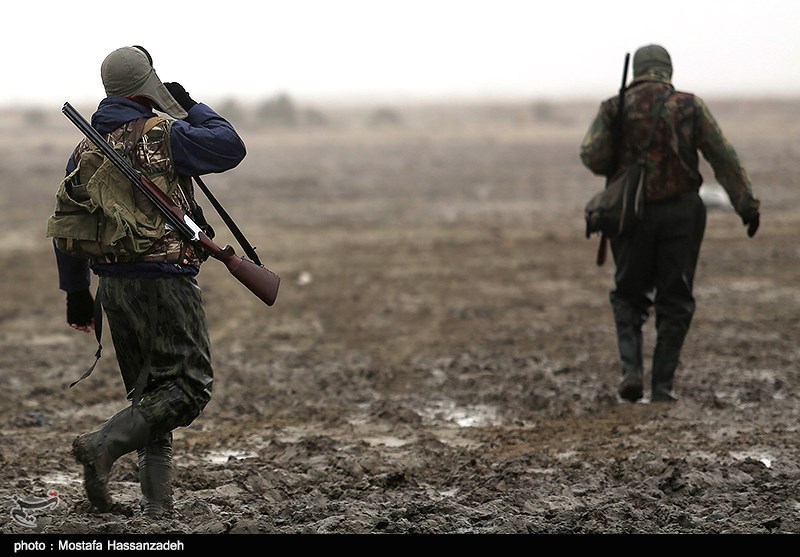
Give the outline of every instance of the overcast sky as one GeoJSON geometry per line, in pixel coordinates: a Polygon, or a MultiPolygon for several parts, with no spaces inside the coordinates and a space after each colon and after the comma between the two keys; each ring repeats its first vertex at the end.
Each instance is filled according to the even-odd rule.
{"type": "Polygon", "coordinates": [[[664,45],[672,55],[675,85],[704,97],[765,95],[791,97],[800,93],[800,3],[796,0],[677,0],[661,1],[607,0],[599,3],[586,0],[525,1],[521,0],[287,0],[128,2],[97,1],[57,2],[24,1],[5,3],[2,34],[3,71],[0,105],[97,101],[104,96],[99,69],[104,56],[118,47],[140,43],[150,51],[162,81],[180,81],[196,100],[235,98],[254,101],[284,91],[301,100],[393,100],[543,98],[552,100],[611,96],[619,88],[624,54],[650,42],[664,45]]]}

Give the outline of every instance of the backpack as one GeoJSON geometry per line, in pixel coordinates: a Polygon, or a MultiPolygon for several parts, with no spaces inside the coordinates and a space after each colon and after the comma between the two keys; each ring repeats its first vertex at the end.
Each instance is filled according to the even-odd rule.
{"type": "MultiPolygon", "coordinates": [[[[136,186],[90,143],[88,149],[81,154],[76,168],[63,179],[57,191],[55,210],[47,222],[47,237],[53,238],[57,249],[72,256],[91,259],[103,256],[112,256],[119,260],[132,260],[148,251],[165,232],[165,217],[143,195],[136,186]]],[[[115,144],[115,149],[130,160],[140,138],[166,118],[154,117],[149,119],[143,118],[135,122],[131,131],[123,134],[121,143],[115,144]]]]}

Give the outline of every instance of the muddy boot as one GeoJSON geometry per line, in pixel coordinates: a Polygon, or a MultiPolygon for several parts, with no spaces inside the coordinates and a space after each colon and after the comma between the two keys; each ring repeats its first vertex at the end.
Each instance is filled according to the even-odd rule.
{"type": "Polygon", "coordinates": [[[149,442],[150,426],[137,408],[129,407],[110,418],[99,430],[82,434],[73,441],[72,452],[74,457],[84,468],[84,486],[90,503],[98,510],[102,512],[110,510],[113,504],[107,485],[111,469],[115,461],[124,455],[142,447],[149,442]]]}
{"type": "Polygon", "coordinates": [[[621,311],[615,311],[616,317],[617,339],[623,378],[618,390],[619,396],[623,399],[634,403],[643,397],[643,357],[642,353],[643,343],[641,324],[633,322],[632,316],[621,316],[621,311]]]}
{"type": "Polygon", "coordinates": [[[678,365],[681,348],[680,343],[672,343],[664,341],[658,341],[654,351],[653,359],[652,378],[652,385],[651,402],[676,402],[678,399],[673,390],[674,375],[678,365]]]}
{"type": "Polygon", "coordinates": [[[151,518],[156,518],[170,512],[172,508],[172,481],[173,477],[172,462],[172,434],[168,433],[154,440],[147,446],[138,450],[139,475],[142,493],[140,504],[143,514],[151,518]]]}
{"type": "Polygon", "coordinates": [[[628,373],[624,375],[619,387],[619,396],[624,399],[631,402],[635,402],[639,400],[643,397],[643,380],[641,374],[628,373]]]}

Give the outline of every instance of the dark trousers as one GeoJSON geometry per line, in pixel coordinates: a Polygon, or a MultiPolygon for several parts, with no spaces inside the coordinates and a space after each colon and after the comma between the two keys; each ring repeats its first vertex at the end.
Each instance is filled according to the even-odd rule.
{"type": "Polygon", "coordinates": [[[656,321],[656,345],[653,358],[652,381],[654,389],[671,390],[681,350],[695,311],[695,300],[693,294],[693,282],[706,224],[706,208],[699,194],[692,192],[674,200],[645,205],[644,217],[632,232],[611,241],[615,265],[615,287],[610,293],[610,300],[614,314],[623,373],[641,373],[642,361],[641,328],[653,307],[656,321]]]}
{"type": "Polygon", "coordinates": [[[98,290],[108,322],[126,392],[138,406],[156,435],[166,438],[166,434],[177,427],[189,425],[199,414],[210,400],[213,378],[208,331],[200,289],[193,276],[176,276],[167,278],[152,278],[134,279],[123,277],[100,277],[98,290]]]}

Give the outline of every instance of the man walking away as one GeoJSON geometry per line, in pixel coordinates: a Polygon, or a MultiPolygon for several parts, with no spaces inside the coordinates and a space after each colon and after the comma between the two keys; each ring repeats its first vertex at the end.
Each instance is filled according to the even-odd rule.
{"type": "MultiPolygon", "coordinates": [[[[136,222],[125,229],[142,227],[145,233],[136,244],[147,246],[142,253],[110,249],[120,241],[104,234],[108,228],[93,226],[90,230],[100,229],[96,241],[87,243],[81,237],[56,249],[60,288],[67,292],[67,321],[76,331],[93,331],[95,308],[90,289],[90,269],[99,279],[96,296],[107,317],[129,406],[118,412],[97,430],[81,434],[73,441],[73,455],[84,470],[84,486],[90,503],[101,512],[111,510],[113,503],[107,484],[114,461],[126,454],[137,450],[142,497],[141,506],[147,516],[157,516],[172,509],[172,430],[192,423],[210,400],[213,378],[208,331],[201,293],[195,278],[208,255],[167,226],[154,227],[146,216],[155,210],[143,196],[134,194],[136,222]],[[80,244],[99,251],[87,258],[74,250],[80,244]]],[[[231,124],[205,104],[197,103],[179,83],[162,83],[155,72],[149,52],[139,46],[116,49],[103,60],[100,71],[106,94],[90,121],[93,127],[126,154],[133,166],[160,186],[197,223],[205,223],[194,197],[191,177],[233,169],[244,159],[246,148],[231,124]],[[156,117],[154,109],[169,115],[156,117]]],[[[111,193],[100,201],[100,213],[112,222],[118,198],[113,197],[119,173],[102,172],[90,142],[84,138],[75,149],[67,164],[66,190],[77,198],[91,186],[111,193]]],[[[49,222],[48,235],[58,239],[65,231],[57,214],[49,222]]]]}
{"type": "Polygon", "coordinates": [[[612,176],[623,166],[637,161],[654,125],[653,136],[646,157],[643,218],[632,231],[612,239],[611,244],[615,265],[614,288],[610,293],[623,377],[619,389],[620,398],[634,402],[644,397],[642,327],[652,307],[655,313],[656,340],[651,369],[651,401],[677,401],[673,386],[681,352],[695,309],[693,282],[706,223],[706,209],[699,195],[702,177],[698,169],[698,151],[710,164],[717,180],[726,191],[750,238],[755,235],[760,223],[760,203],[753,195],[749,178],[736,152],[726,138],[703,100],[690,93],[675,90],[671,82],[673,69],[670,55],[663,46],[652,44],[638,48],[633,57],[633,80],[624,93],[623,129],[619,157],[615,157],[614,122],[620,109],[618,95],[603,102],[581,145],[580,156],[584,165],[596,175],[612,176]],[[611,168],[618,159],[620,166],[611,168]]]}

